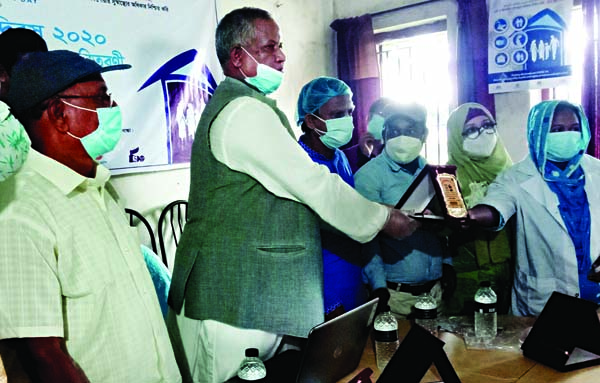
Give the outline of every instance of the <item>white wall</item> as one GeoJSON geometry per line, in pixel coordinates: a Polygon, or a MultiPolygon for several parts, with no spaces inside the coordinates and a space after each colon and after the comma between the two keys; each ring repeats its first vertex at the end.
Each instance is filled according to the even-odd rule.
{"type": "MultiPolygon", "coordinates": [[[[278,102],[279,107],[284,111],[293,124],[297,96],[302,86],[312,78],[322,75],[335,75],[335,65],[332,60],[333,44],[332,31],[328,25],[334,20],[332,1],[309,0],[281,1],[265,0],[246,1],[238,0],[217,0],[217,15],[219,19],[232,10],[244,6],[258,7],[269,11],[280,26],[284,51],[287,57],[284,80],[281,89],[272,95],[278,102]]],[[[138,210],[151,219],[154,228],[161,208],[171,201],[177,199],[187,199],[189,191],[189,168],[140,174],[113,176],[112,181],[123,199],[125,206],[138,210]]],[[[353,0],[358,2],[363,0],[353,0]]]]}

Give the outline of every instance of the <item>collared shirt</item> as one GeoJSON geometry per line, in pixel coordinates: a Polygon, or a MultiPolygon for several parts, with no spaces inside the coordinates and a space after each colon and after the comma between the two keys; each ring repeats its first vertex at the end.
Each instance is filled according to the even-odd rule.
{"type": "MultiPolygon", "coordinates": [[[[438,279],[442,277],[442,263],[451,263],[451,259],[442,245],[441,238],[430,232],[423,230],[418,230],[409,237],[399,240],[385,236],[381,236],[364,247],[374,257],[365,268],[363,272],[372,289],[382,288],[386,287],[386,280],[398,283],[419,284],[438,279]]],[[[379,156],[371,160],[360,169],[355,175],[355,189],[371,200],[389,205],[395,206],[413,181],[426,164],[422,157],[418,157],[418,165],[414,172],[409,171],[408,167],[402,166],[393,161],[384,150],[379,156]]]]}
{"type": "Polygon", "coordinates": [[[353,174],[345,154],[340,149],[334,149],[334,153],[333,158],[330,159],[312,149],[300,139],[298,142],[302,148],[306,151],[310,158],[316,163],[324,165],[329,169],[331,173],[337,173],[345,182],[351,186],[354,186],[353,174]]]}
{"type": "Polygon", "coordinates": [[[150,276],[146,268],[137,237],[129,227],[122,208],[115,199],[114,189],[107,184],[110,175],[108,169],[98,165],[95,178],[86,178],[50,158],[32,150],[25,164],[15,176],[0,184],[0,300],[0,339],[31,337],[63,337],[68,352],[92,382],[181,382],[180,376],[150,276]]]}
{"type": "Polygon", "coordinates": [[[258,100],[248,97],[240,97],[228,104],[214,121],[210,131],[210,145],[216,159],[230,168],[252,176],[268,190],[277,196],[306,204],[312,209],[325,221],[359,242],[366,242],[374,238],[386,223],[390,208],[372,202],[358,194],[336,174],[330,173],[329,169],[312,161],[305,152],[287,132],[271,108],[258,100]]]}

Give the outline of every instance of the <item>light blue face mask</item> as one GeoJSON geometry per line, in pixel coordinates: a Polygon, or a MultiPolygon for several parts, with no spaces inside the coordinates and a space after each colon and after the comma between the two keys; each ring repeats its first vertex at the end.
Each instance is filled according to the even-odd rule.
{"type": "Polygon", "coordinates": [[[320,139],[324,145],[331,149],[336,149],[346,144],[351,140],[354,127],[353,122],[353,117],[349,116],[333,119],[325,120],[313,114],[317,118],[325,123],[327,128],[326,132],[317,129],[313,129],[320,134],[320,139]]]}
{"type": "Polygon", "coordinates": [[[118,106],[106,108],[90,109],[68,103],[63,100],[65,104],[79,109],[97,113],[99,122],[98,128],[89,134],[83,137],[78,137],[67,131],[67,135],[80,140],[84,148],[91,158],[95,160],[99,157],[113,150],[120,139],[122,130],[122,117],[120,109],[118,106]]]}
{"type": "Polygon", "coordinates": [[[370,134],[371,133],[376,140],[381,140],[383,139],[382,135],[385,119],[383,116],[376,114],[372,116],[372,118],[368,121],[367,130],[370,134]]]}
{"type": "Polygon", "coordinates": [[[283,73],[267,65],[259,63],[245,48],[241,47],[248,56],[257,63],[257,74],[253,77],[249,77],[239,68],[241,73],[244,75],[246,82],[256,88],[262,93],[267,95],[277,90],[282,82],[283,77],[283,73]]]}
{"type": "Polygon", "coordinates": [[[577,155],[583,148],[582,132],[576,131],[564,131],[562,132],[552,132],[548,134],[546,144],[547,158],[552,161],[560,162],[564,162],[568,161],[577,155]]]}

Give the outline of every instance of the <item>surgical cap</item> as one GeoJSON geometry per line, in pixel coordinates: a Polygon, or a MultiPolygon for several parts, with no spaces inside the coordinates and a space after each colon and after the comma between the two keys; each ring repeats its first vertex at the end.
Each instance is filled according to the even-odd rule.
{"type": "Polygon", "coordinates": [[[352,92],[349,86],[344,82],[338,79],[330,77],[318,77],[303,86],[299,96],[297,104],[296,119],[297,125],[301,125],[304,120],[305,115],[315,112],[332,98],[337,96],[346,95],[352,96],[352,92]]]}

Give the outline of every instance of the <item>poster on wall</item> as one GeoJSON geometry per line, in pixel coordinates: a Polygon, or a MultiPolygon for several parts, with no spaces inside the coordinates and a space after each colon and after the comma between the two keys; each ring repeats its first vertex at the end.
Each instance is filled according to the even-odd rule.
{"type": "Polygon", "coordinates": [[[117,148],[99,160],[115,174],[164,170],[189,166],[192,143],[201,112],[223,76],[214,49],[214,33],[217,22],[214,0],[1,0],[0,5],[0,32],[10,28],[30,28],[44,38],[50,50],[63,49],[71,50],[104,66],[118,64],[131,64],[133,68],[123,71],[107,72],[103,74],[113,98],[121,108],[123,116],[123,134],[117,148]]]}
{"type": "Polygon", "coordinates": [[[573,0],[489,0],[488,88],[490,93],[497,93],[554,87],[565,83],[571,72],[566,35],[573,5],[573,0]]]}

